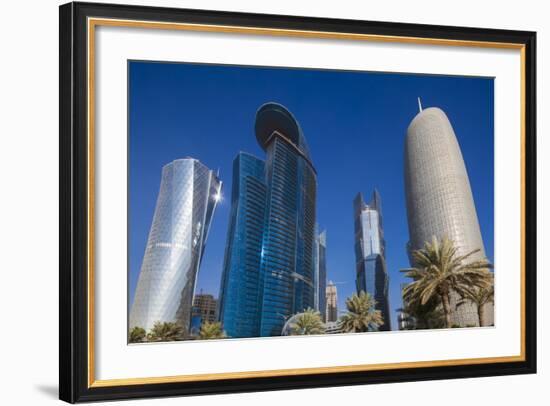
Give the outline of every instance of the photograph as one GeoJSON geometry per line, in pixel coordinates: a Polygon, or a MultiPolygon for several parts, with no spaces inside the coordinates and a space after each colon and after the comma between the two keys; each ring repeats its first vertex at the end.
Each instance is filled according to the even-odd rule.
{"type": "Polygon", "coordinates": [[[494,142],[494,77],[175,62],[143,60],[127,60],[128,134],[128,177],[127,206],[128,264],[127,271],[128,345],[197,340],[259,339],[328,334],[399,334],[403,331],[495,327],[494,285],[499,271],[494,262],[495,177],[494,142]]]}
{"type": "Polygon", "coordinates": [[[446,13],[428,22],[363,14],[325,17],[294,14],[76,2],[59,6],[59,397],[66,402],[76,402],[254,392],[526,374],[537,372],[537,336],[536,33],[510,23],[504,28],[485,26],[480,22],[449,24],[446,13]]]}

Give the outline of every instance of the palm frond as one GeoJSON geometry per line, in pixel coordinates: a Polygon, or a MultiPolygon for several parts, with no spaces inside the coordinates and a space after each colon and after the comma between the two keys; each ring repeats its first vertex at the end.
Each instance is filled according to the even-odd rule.
{"type": "Polygon", "coordinates": [[[350,297],[346,299],[346,303],[347,313],[340,318],[338,323],[341,330],[345,332],[364,332],[376,330],[385,323],[380,311],[375,309],[376,303],[375,299],[369,294],[363,291],[358,294],[354,294],[350,297]]]}
{"type": "MultiPolygon", "coordinates": [[[[434,236],[431,241],[425,243],[423,248],[412,252],[416,267],[401,271],[413,281],[403,289],[403,297],[405,302],[422,306],[435,299],[441,300],[450,296],[451,292],[457,292],[460,296],[470,298],[476,291],[489,289],[493,284],[493,278],[489,269],[493,267],[486,259],[468,261],[474,254],[479,253],[480,249],[473,250],[463,255],[458,255],[459,250],[452,241],[445,237],[439,240],[434,236]]],[[[446,316],[447,321],[451,319],[446,316]]]]}

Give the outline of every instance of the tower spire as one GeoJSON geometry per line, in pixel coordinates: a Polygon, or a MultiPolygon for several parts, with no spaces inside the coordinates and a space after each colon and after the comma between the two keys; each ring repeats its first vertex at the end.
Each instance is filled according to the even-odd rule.
{"type": "Polygon", "coordinates": [[[418,102],[419,112],[422,112],[423,110],[421,101],[420,97],[417,97],[418,102]]]}

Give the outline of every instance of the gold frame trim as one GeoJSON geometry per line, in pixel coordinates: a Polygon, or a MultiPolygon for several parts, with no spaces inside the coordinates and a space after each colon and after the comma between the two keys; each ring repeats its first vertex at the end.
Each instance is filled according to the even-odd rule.
{"type": "Polygon", "coordinates": [[[271,377],[387,370],[402,368],[414,368],[521,362],[526,360],[525,290],[525,176],[526,154],[525,141],[526,131],[525,112],[526,50],[524,44],[512,43],[443,39],[350,33],[219,25],[158,22],[147,21],[98,18],[89,18],[87,31],[88,55],[88,192],[88,272],[87,276],[88,292],[88,387],[92,388],[136,385],[251,378],[260,377],[271,377]],[[101,380],[95,380],[95,345],[94,334],[95,318],[94,314],[95,300],[94,258],[95,224],[95,94],[95,29],[98,26],[124,27],[205,32],[308,38],[348,40],[444,46],[453,46],[520,50],[520,81],[521,87],[520,118],[521,210],[521,243],[520,252],[521,258],[520,281],[520,331],[521,347],[519,356],[511,356],[408,362],[291,369],[218,373],[101,380]]]}

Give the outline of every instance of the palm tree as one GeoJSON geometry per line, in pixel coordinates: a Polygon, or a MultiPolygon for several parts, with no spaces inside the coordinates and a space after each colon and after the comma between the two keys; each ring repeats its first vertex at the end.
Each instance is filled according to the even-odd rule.
{"type": "Polygon", "coordinates": [[[446,327],[445,316],[441,305],[441,301],[438,297],[434,297],[423,305],[418,302],[411,302],[405,304],[404,312],[410,316],[412,320],[413,328],[416,330],[442,328],[446,327]]]}
{"type": "Polygon", "coordinates": [[[407,320],[410,324],[410,329],[433,329],[444,328],[446,325],[444,312],[441,307],[441,303],[438,297],[434,297],[424,305],[417,302],[413,302],[405,303],[404,308],[398,309],[407,315],[407,320]]]}
{"type": "Polygon", "coordinates": [[[145,340],[146,336],[146,331],[142,327],[136,326],[130,331],[130,335],[129,339],[130,343],[135,343],[142,342],[145,340]]]}
{"type": "Polygon", "coordinates": [[[297,314],[290,319],[289,318],[288,331],[288,335],[304,335],[325,334],[325,327],[319,312],[309,308],[303,312],[297,314]]]}
{"type": "Polygon", "coordinates": [[[346,299],[346,303],[347,313],[340,318],[339,323],[340,329],[344,332],[365,332],[375,330],[385,323],[380,310],[375,310],[376,302],[372,296],[368,293],[362,291],[358,294],[354,293],[352,296],[346,299]]]}
{"type": "Polygon", "coordinates": [[[153,327],[150,331],[147,336],[148,341],[154,341],[158,342],[163,341],[177,341],[183,339],[183,327],[173,322],[164,322],[156,321],[153,327]]]}
{"type": "Polygon", "coordinates": [[[199,334],[199,339],[203,340],[210,339],[219,339],[227,337],[221,326],[221,322],[215,322],[211,323],[206,320],[201,326],[199,334]]]}
{"type": "Polygon", "coordinates": [[[481,250],[477,249],[464,255],[458,255],[458,249],[451,240],[443,238],[441,242],[434,236],[431,243],[426,242],[423,249],[412,251],[414,261],[417,266],[414,268],[403,270],[408,278],[412,278],[413,282],[406,286],[403,291],[403,297],[406,302],[424,305],[434,297],[438,298],[441,302],[445,316],[445,323],[447,328],[452,328],[450,297],[453,291],[463,297],[473,289],[483,289],[491,286],[491,274],[488,269],[493,266],[485,259],[467,262],[468,258],[481,250]]]}
{"type": "MultiPolygon", "coordinates": [[[[494,303],[494,277],[492,274],[491,279],[492,281],[490,286],[482,288],[474,289],[464,292],[464,299],[468,300],[475,304],[477,308],[478,318],[479,322],[479,326],[486,326],[485,313],[485,305],[489,303],[494,303]]],[[[458,304],[461,305],[464,303],[464,300],[458,304]]]]}

